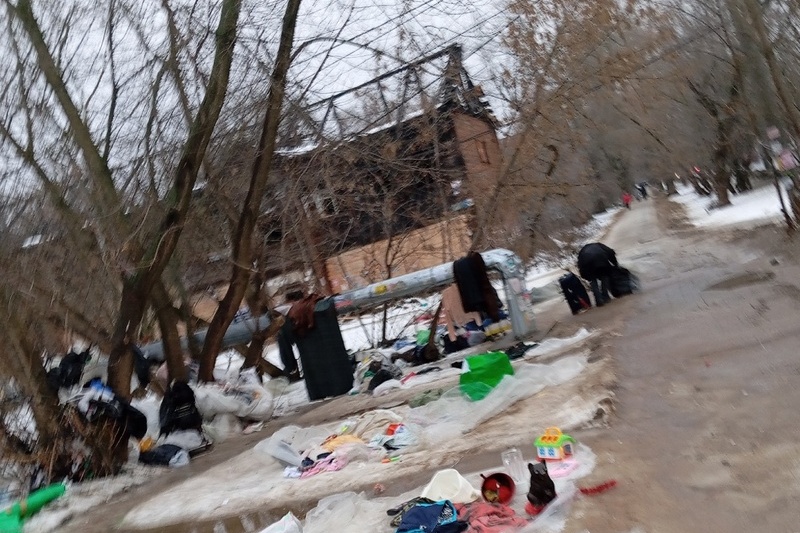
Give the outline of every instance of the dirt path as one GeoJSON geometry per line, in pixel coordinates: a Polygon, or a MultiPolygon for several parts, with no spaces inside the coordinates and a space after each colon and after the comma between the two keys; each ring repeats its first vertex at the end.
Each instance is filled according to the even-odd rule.
{"type": "Polygon", "coordinates": [[[800,495],[800,417],[796,406],[800,403],[800,271],[797,260],[797,242],[788,242],[780,230],[764,229],[749,233],[678,231],[652,225],[639,234],[621,224],[614,235],[623,243],[641,242],[638,252],[626,251],[627,255],[648,258],[650,269],[645,273],[646,291],[633,299],[634,308],[613,344],[620,386],[617,391],[617,415],[608,429],[577,433],[599,456],[599,466],[587,483],[618,479],[618,488],[604,495],[580,500],[567,532],[626,532],[638,527],[647,533],[692,532],[798,531],[799,510],[794,503],[800,495]]]}

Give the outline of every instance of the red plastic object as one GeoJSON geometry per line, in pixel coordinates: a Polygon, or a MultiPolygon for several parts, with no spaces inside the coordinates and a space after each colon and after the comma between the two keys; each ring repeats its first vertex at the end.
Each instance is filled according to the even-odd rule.
{"type": "Polygon", "coordinates": [[[506,474],[502,473],[495,473],[488,476],[480,475],[484,480],[481,487],[481,493],[483,497],[487,502],[492,503],[508,504],[513,498],[515,491],[515,484],[512,478],[506,474]]]}
{"type": "Polygon", "coordinates": [[[397,423],[393,423],[388,426],[386,431],[386,435],[393,435],[395,434],[397,430],[402,424],[397,423]]]}
{"type": "Polygon", "coordinates": [[[545,506],[534,506],[531,502],[527,502],[525,506],[525,512],[531,516],[536,516],[542,512],[544,510],[545,506]]]}
{"type": "Polygon", "coordinates": [[[613,479],[593,487],[579,488],[580,492],[585,495],[590,496],[602,493],[613,488],[617,485],[617,481],[613,479]]]}

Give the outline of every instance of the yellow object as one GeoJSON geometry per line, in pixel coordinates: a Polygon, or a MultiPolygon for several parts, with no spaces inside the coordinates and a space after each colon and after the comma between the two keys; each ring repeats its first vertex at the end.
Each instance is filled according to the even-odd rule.
{"type": "Polygon", "coordinates": [[[361,439],[352,435],[341,435],[339,436],[335,436],[328,439],[322,443],[321,447],[327,451],[332,452],[343,445],[348,444],[364,444],[364,441],[361,439]]]}
{"type": "Polygon", "coordinates": [[[153,448],[154,444],[154,443],[153,439],[149,437],[145,437],[144,439],[140,441],[139,448],[140,452],[145,452],[153,448]]]}

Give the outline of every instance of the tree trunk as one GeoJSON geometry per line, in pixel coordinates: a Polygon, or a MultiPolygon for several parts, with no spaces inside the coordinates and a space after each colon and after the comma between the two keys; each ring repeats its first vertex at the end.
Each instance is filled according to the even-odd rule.
{"type": "Polygon", "coordinates": [[[233,240],[232,260],[233,264],[229,287],[210,324],[201,356],[199,376],[200,381],[213,381],[213,370],[217,356],[221,348],[223,337],[232,321],[245,294],[249,279],[253,257],[252,240],[264,193],[271,169],[283,102],[294,34],[301,0],[289,0],[284,15],[279,47],[274,68],[272,74],[266,112],[256,157],[248,190],[233,240]]]}
{"type": "Polygon", "coordinates": [[[180,314],[175,308],[168,293],[162,283],[157,283],[151,294],[151,300],[156,311],[168,372],[168,384],[173,380],[187,381],[188,377],[178,327],[180,319],[180,314]]]}
{"type": "Polygon", "coordinates": [[[166,214],[157,233],[145,247],[131,237],[132,231],[120,208],[123,202],[115,188],[113,176],[106,160],[93,140],[89,129],[68,91],[61,72],[45,40],[34,14],[29,0],[20,0],[16,7],[9,5],[23,26],[35,50],[39,67],[52,90],[69,124],[70,130],[85,159],[93,185],[90,192],[94,207],[104,216],[98,217],[105,222],[104,230],[112,239],[114,245],[125,250],[129,263],[147,265],[140,270],[130,274],[124,279],[118,318],[112,336],[112,348],[109,355],[109,383],[116,393],[125,398],[130,397],[130,381],[133,369],[132,355],[129,348],[141,322],[150,292],[160,277],[176,247],[190,206],[193,187],[225,99],[231,67],[241,0],[224,0],[216,33],[216,44],[214,60],[205,96],[189,129],[189,134],[175,172],[173,184],[164,201],[166,214]]]}
{"type": "Polygon", "coordinates": [[[745,4],[762,54],[767,64],[770,76],[791,128],[796,139],[800,139],[800,112],[797,108],[788,85],[779,65],[772,46],[764,20],[762,7],[757,0],[742,0],[745,4]]]}

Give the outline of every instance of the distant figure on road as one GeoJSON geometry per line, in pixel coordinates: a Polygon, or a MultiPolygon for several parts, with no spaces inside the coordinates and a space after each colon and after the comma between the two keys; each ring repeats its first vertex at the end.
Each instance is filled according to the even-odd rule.
{"type": "Polygon", "coordinates": [[[579,273],[585,279],[589,281],[594,295],[596,306],[601,307],[611,300],[609,293],[611,270],[618,265],[615,251],[609,247],[601,243],[591,243],[586,245],[579,251],[577,261],[579,273]]]}
{"type": "Polygon", "coordinates": [[[630,206],[633,198],[631,194],[629,192],[625,191],[624,191],[622,195],[622,201],[625,207],[625,208],[630,209],[630,206]]]}
{"type": "Polygon", "coordinates": [[[642,200],[646,200],[648,198],[647,187],[646,182],[642,182],[636,185],[637,189],[639,192],[642,200]]]}

